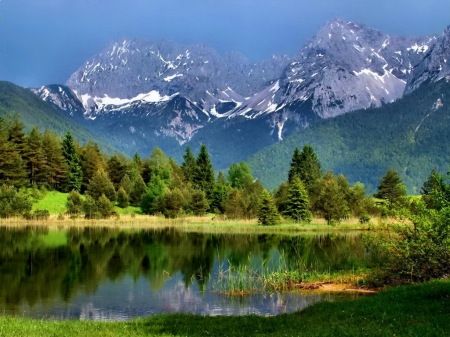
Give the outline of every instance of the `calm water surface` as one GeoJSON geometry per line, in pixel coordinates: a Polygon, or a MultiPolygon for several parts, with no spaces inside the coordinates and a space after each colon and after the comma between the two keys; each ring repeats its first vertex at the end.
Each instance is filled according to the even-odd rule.
{"type": "Polygon", "coordinates": [[[53,230],[28,228],[17,230],[0,228],[0,313],[32,317],[89,319],[94,320],[121,320],[161,313],[183,312],[210,315],[238,315],[247,314],[272,315],[300,310],[319,301],[336,299],[355,295],[292,292],[271,294],[265,293],[236,297],[221,295],[219,291],[218,275],[232,266],[246,266],[255,270],[275,268],[280,261],[287,267],[331,272],[370,264],[371,257],[364,247],[360,234],[246,235],[184,233],[171,229],[160,231],[129,231],[105,229],[85,229],[53,230]]]}

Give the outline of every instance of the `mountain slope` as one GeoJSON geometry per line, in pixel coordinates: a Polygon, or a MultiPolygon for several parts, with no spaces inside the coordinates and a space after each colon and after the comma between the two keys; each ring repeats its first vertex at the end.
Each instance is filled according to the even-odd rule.
{"type": "Polygon", "coordinates": [[[374,192],[380,179],[388,168],[397,169],[408,188],[409,193],[419,193],[421,185],[433,168],[445,173],[450,162],[450,149],[447,145],[450,141],[450,95],[449,77],[435,83],[425,82],[420,88],[396,102],[379,107],[350,113],[330,119],[320,121],[276,144],[266,148],[248,159],[248,163],[255,177],[259,178],[268,187],[273,188],[286,178],[294,147],[302,148],[305,143],[313,146],[324,169],[345,174],[352,183],[359,181],[364,183],[368,191],[374,192]]]}
{"type": "Polygon", "coordinates": [[[42,133],[46,129],[55,131],[58,135],[62,136],[69,130],[80,143],[85,143],[91,140],[98,143],[101,148],[108,153],[118,152],[116,149],[81,125],[70,118],[63,115],[50,105],[39,98],[27,89],[21,87],[9,82],[0,81],[0,116],[13,115],[17,113],[24,124],[26,130],[30,130],[33,126],[37,126],[42,133]]]}

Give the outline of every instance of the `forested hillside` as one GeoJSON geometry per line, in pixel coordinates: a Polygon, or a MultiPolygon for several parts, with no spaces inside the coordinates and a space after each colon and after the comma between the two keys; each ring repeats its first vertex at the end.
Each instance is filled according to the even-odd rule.
{"type": "Polygon", "coordinates": [[[88,130],[84,127],[68,117],[65,116],[56,110],[51,106],[26,89],[9,82],[0,81],[0,116],[2,116],[18,114],[27,131],[31,130],[34,125],[41,131],[50,130],[54,131],[57,135],[62,136],[69,130],[80,143],[84,144],[91,140],[92,141],[98,143],[100,147],[108,153],[119,152],[110,145],[107,139],[102,139],[88,130]]]}
{"type": "Polygon", "coordinates": [[[363,182],[369,192],[374,192],[382,175],[390,168],[397,170],[401,176],[410,193],[419,193],[423,182],[434,167],[441,172],[446,172],[450,159],[450,150],[448,146],[450,138],[450,109],[448,101],[450,86],[448,79],[432,84],[425,84],[419,89],[399,100],[383,107],[357,111],[331,119],[320,121],[278,143],[266,148],[247,160],[255,177],[259,178],[266,187],[273,188],[287,178],[289,160],[295,147],[301,147],[305,144],[311,145],[315,150],[324,170],[333,170],[336,174],[343,173],[351,183],[363,182]]]}

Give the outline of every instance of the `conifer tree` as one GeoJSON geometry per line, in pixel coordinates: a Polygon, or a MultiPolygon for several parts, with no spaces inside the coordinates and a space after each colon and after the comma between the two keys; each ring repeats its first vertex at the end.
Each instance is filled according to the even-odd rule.
{"type": "Polygon", "coordinates": [[[42,140],[42,147],[44,155],[45,161],[45,172],[46,182],[49,187],[56,189],[60,189],[64,179],[67,169],[66,163],[62,154],[61,143],[55,132],[46,130],[44,133],[42,140]]]}
{"type": "Polygon", "coordinates": [[[300,177],[301,166],[302,164],[302,159],[300,150],[296,147],[293,154],[290,165],[290,169],[288,173],[288,182],[292,182],[295,176],[300,177]]]}
{"type": "Polygon", "coordinates": [[[208,200],[211,200],[212,193],[214,189],[215,181],[215,176],[212,164],[209,157],[209,154],[205,145],[202,145],[198,156],[196,162],[197,167],[194,178],[194,185],[201,190],[204,191],[208,200]]]}
{"type": "Polygon", "coordinates": [[[129,206],[129,197],[123,187],[120,187],[117,193],[117,198],[118,206],[121,208],[125,208],[129,206]]]}
{"type": "Polygon", "coordinates": [[[67,200],[66,207],[67,205],[67,213],[71,216],[77,217],[78,216],[83,212],[83,200],[80,194],[76,190],[72,190],[69,194],[67,200]]]}
{"type": "Polygon", "coordinates": [[[380,183],[378,187],[378,192],[374,196],[378,198],[386,200],[388,205],[388,209],[391,210],[395,208],[404,204],[406,195],[406,188],[397,172],[392,169],[388,169],[385,175],[381,178],[380,183]]]}
{"type": "Polygon", "coordinates": [[[83,175],[79,157],[76,150],[75,142],[69,130],[62,140],[62,153],[65,159],[67,166],[66,178],[65,189],[67,191],[75,190],[80,191],[83,178],[83,175]]]}
{"type": "Polygon", "coordinates": [[[90,141],[85,145],[81,148],[80,159],[80,163],[82,170],[83,174],[82,187],[82,192],[86,191],[89,182],[97,171],[102,170],[100,171],[105,171],[105,165],[103,161],[102,154],[97,144],[90,141]]]}
{"type": "Polygon", "coordinates": [[[27,147],[27,143],[25,134],[24,129],[24,124],[20,121],[19,116],[15,113],[13,120],[9,120],[7,128],[8,132],[8,141],[12,142],[15,146],[16,150],[21,157],[24,158],[28,152],[27,147]]]}
{"type": "Polygon", "coordinates": [[[220,170],[218,176],[218,177],[212,194],[210,206],[212,211],[216,212],[217,211],[221,213],[225,211],[224,207],[228,196],[228,186],[226,182],[225,178],[222,172],[220,170]]]}
{"type": "Polygon", "coordinates": [[[147,186],[145,185],[144,181],[140,175],[139,175],[135,177],[135,178],[132,182],[132,186],[130,194],[130,201],[132,205],[138,206],[141,202],[143,196],[146,191],[147,186]]]}
{"type": "Polygon", "coordinates": [[[308,145],[304,145],[303,149],[301,152],[296,148],[293,155],[290,169],[288,178],[288,182],[291,183],[294,177],[296,176],[300,178],[304,184],[310,198],[312,197],[316,189],[317,191],[317,185],[322,175],[321,165],[312,147],[308,145]]]}
{"type": "Polygon", "coordinates": [[[170,218],[176,218],[179,214],[181,210],[185,203],[185,200],[182,193],[181,193],[180,189],[176,188],[172,190],[167,190],[165,194],[163,196],[163,212],[165,217],[170,218]]]}
{"type": "Polygon", "coordinates": [[[15,187],[15,188],[19,188],[25,186],[27,182],[27,173],[25,169],[25,164],[20,155],[14,143],[8,140],[8,133],[4,119],[0,117],[0,183],[6,183],[15,187]]]}
{"type": "Polygon", "coordinates": [[[87,188],[87,192],[94,200],[98,200],[100,196],[104,195],[111,201],[117,201],[117,196],[114,187],[107,174],[103,171],[97,171],[94,175],[92,179],[91,179],[87,188]]]}
{"type": "Polygon", "coordinates": [[[277,210],[271,195],[267,190],[263,189],[263,190],[260,196],[260,200],[258,210],[258,224],[268,226],[276,225],[280,223],[280,216],[277,210]]]}
{"type": "Polygon", "coordinates": [[[97,199],[96,203],[97,209],[100,216],[100,217],[105,219],[110,217],[110,216],[114,214],[114,204],[110,201],[108,197],[103,194],[97,199]]]}
{"type": "Polygon", "coordinates": [[[133,183],[128,175],[129,174],[125,174],[120,183],[120,187],[124,189],[124,191],[128,194],[126,195],[130,195],[133,188],[133,183]]]}
{"type": "Polygon", "coordinates": [[[197,166],[196,160],[189,146],[187,146],[185,152],[183,156],[183,161],[181,165],[181,167],[185,181],[193,183],[196,174],[197,166]]]}
{"type": "Polygon", "coordinates": [[[191,194],[191,201],[190,199],[189,207],[195,215],[204,215],[209,208],[209,205],[204,192],[200,190],[194,190],[191,194]]]}
{"type": "Polygon", "coordinates": [[[121,157],[117,155],[113,155],[108,161],[107,165],[108,169],[108,173],[110,181],[113,183],[115,189],[119,189],[120,183],[126,173],[126,171],[125,158],[121,157]]]}
{"type": "Polygon", "coordinates": [[[293,219],[294,221],[299,222],[303,221],[306,222],[310,222],[312,219],[312,215],[309,208],[310,208],[308,196],[306,191],[302,182],[298,177],[295,177],[289,187],[285,214],[293,219]]]}
{"type": "Polygon", "coordinates": [[[40,184],[46,181],[46,171],[45,167],[46,161],[44,155],[42,143],[42,136],[37,128],[38,127],[33,127],[29,134],[26,138],[27,149],[27,153],[26,157],[28,161],[27,165],[28,167],[29,179],[31,184],[40,184]]]}
{"type": "Polygon", "coordinates": [[[336,220],[338,222],[342,219],[348,216],[349,211],[345,195],[338,183],[336,176],[331,172],[327,172],[324,177],[321,188],[320,189],[321,193],[318,199],[317,204],[317,209],[322,215],[329,224],[336,220]]]}

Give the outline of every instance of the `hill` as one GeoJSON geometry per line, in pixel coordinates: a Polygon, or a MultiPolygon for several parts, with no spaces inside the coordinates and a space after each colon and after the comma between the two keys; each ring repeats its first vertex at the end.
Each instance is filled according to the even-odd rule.
{"type": "Polygon", "coordinates": [[[38,97],[27,89],[21,87],[9,82],[4,81],[0,81],[0,116],[19,114],[20,120],[24,123],[26,131],[30,131],[33,126],[37,126],[42,133],[45,130],[52,130],[62,137],[69,129],[75,138],[81,143],[86,143],[90,140],[96,142],[106,153],[114,153],[118,152],[109,142],[106,138],[100,138],[83,126],[67,116],[63,115],[49,104],[38,97]]]}
{"type": "Polygon", "coordinates": [[[330,119],[320,121],[277,143],[266,148],[246,160],[255,176],[259,178],[267,188],[273,188],[286,179],[289,165],[295,147],[301,148],[305,144],[313,145],[324,170],[332,170],[336,173],[343,173],[353,183],[357,181],[363,182],[370,193],[375,191],[380,179],[389,167],[399,172],[410,193],[419,194],[423,182],[433,168],[445,173],[450,162],[450,149],[447,145],[450,140],[450,106],[449,99],[450,85],[448,77],[434,83],[428,82],[415,91],[392,103],[381,107],[357,111],[330,119]]]}

